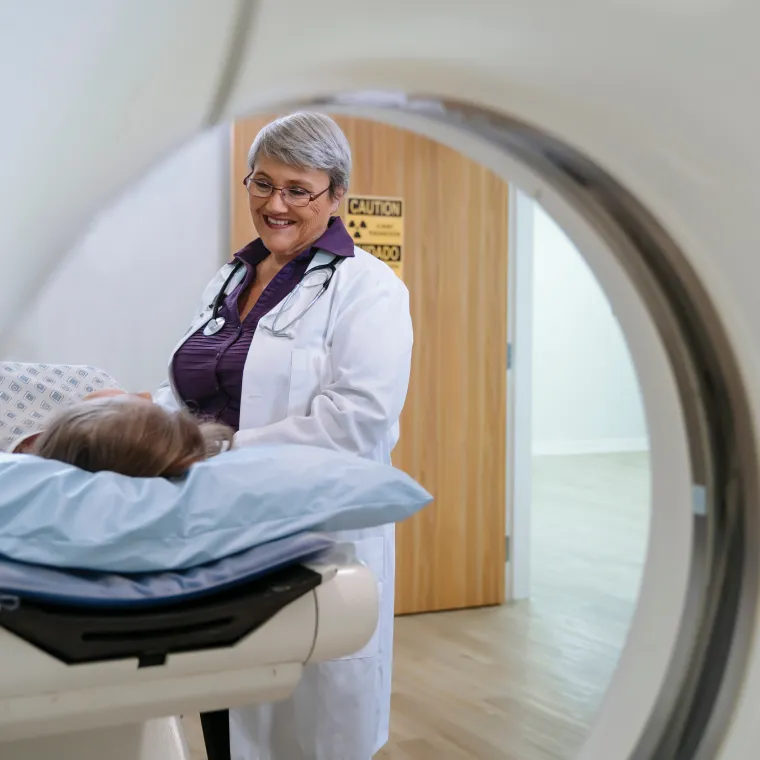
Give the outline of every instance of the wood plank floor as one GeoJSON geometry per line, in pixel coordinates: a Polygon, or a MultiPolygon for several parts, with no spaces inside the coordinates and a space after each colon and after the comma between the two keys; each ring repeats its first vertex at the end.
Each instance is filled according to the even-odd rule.
{"type": "MultiPolygon", "coordinates": [[[[648,458],[643,454],[605,455],[537,458],[534,463],[532,600],[502,607],[398,618],[396,628],[391,740],[375,760],[572,760],[577,756],[617,662],[631,618],[644,558],[649,510],[648,458]]],[[[193,760],[205,760],[198,722],[194,717],[186,721],[193,760]]]]}

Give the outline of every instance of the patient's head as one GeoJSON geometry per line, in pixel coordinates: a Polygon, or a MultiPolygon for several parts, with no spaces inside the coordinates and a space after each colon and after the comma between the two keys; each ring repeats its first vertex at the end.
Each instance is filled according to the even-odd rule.
{"type": "Polygon", "coordinates": [[[232,429],[215,423],[200,423],[185,412],[170,412],[138,395],[121,394],[91,398],[69,406],[56,415],[32,444],[31,453],[45,458],[58,460],[92,472],[107,470],[135,477],[175,477],[183,474],[195,463],[226,449],[232,442],[232,429]]]}

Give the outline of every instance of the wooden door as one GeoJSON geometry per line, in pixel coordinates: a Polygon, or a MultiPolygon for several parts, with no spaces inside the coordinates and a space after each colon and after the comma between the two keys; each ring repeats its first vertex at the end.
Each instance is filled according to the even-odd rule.
{"type": "MultiPolygon", "coordinates": [[[[411,385],[401,424],[401,439],[393,455],[394,465],[409,473],[435,496],[434,504],[397,528],[396,612],[400,614],[498,604],[504,602],[505,554],[506,382],[507,313],[508,187],[498,176],[453,150],[408,131],[362,119],[338,117],[354,152],[350,193],[403,198],[405,205],[403,278],[409,288],[415,337],[411,385]]],[[[269,119],[257,116],[234,124],[232,142],[232,246],[235,251],[255,237],[242,180],[247,173],[247,152],[257,132],[269,119]]]]}

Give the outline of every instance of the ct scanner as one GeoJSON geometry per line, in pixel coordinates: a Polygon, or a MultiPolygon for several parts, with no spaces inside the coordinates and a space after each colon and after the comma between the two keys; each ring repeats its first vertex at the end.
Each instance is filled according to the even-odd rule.
{"type": "MultiPolygon", "coordinates": [[[[0,254],[0,349],[31,298],[93,214],[162,157],[207,126],[251,112],[306,106],[366,115],[423,132],[488,164],[541,202],[582,249],[614,306],[639,373],[652,445],[653,510],[650,541],[637,611],[619,666],[582,755],[583,760],[737,760],[756,757],[760,743],[760,642],[758,608],[760,351],[759,244],[757,178],[760,174],[760,51],[756,40],[760,7],[754,0],[473,0],[469,3],[205,0],[73,0],[69,2],[4,0],[0,4],[0,254]]],[[[176,722],[164,716],[272,698],[292,688],[312,643],[322,657],[360,647],[372,622],[372,583],[349,561],[311,593],[326,597],[317,621],[313,602],[294,602],[238,647],[183,654],[163,668],[137,671],[133,661],[62,667],[7,636],[0,637],[0,757],[29,760],[57,757],[133,759],[183,758],[176,722]]]]}

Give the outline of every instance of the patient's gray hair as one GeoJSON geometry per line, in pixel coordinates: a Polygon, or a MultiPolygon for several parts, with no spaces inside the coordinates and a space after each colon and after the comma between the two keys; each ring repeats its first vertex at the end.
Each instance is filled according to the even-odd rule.
{"type": "Polygon", "coordinates": [[[334,120],[324,114],[309,112],[300,112],[279,118],[266,125],[257,135],[248,153],[248,165],[252,172],[258,156],[263,155],[291,166],[325,171],[330,179],[330,191],[334,197],[338,189],[348,190],[351,168],[351,150],[346,136],[334,120]]]}

